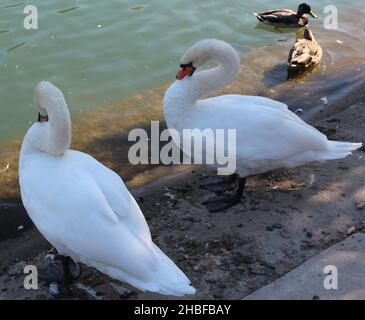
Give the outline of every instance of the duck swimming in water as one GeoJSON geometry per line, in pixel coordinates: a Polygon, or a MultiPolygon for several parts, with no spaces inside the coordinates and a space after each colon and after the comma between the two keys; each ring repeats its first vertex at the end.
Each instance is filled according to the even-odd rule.
{"type": "Polygon", "coordinates": [[[321,47],[315,38],[311,30],[310,31],[307,27],[304,31],[303,36],[298,38],[289,53],[288,60],[288,73],[291,74],[302,72],[309,68],[319,64],[322,58],[323,51],[321,47]]]}
{"type": "Polygon", "coordinates": [[[301,3],[298,7],[297,13],[289,9],[278,9],[265,12],[253,13],[257,18],[261,22],[265,24],[274,26],[280,28],[300,28],[308,25],[308,17],[304,16],[307,14],[311,15],[313,18],[317,18],[317,15],[313,11],[309,5],[305,3],[301,3]]]}

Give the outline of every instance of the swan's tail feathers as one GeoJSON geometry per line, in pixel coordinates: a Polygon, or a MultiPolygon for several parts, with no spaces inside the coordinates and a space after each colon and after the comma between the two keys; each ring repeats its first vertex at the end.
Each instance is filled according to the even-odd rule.
{"type": "Polygon", "coordinates": [[[263,19],[259,13],[252,12],[254,13],[252,13],[255,17],[256,15],[256,17],[261,23],[263,20],[263,19]]]}
{"type": "Polygon", "coordinates": [[[158,293],[164,295],[180,297],[186,295],[193,295],[197,291],[191,285],[190,281],[184,273],[176,266],[174,262],[163,253],[157,246],[152,243],[150,248],[155,258],[154,260],[155,266],[154,270],[147,268],[144,275],[133,275],[127,271],[117,267],[108,266],[103,264],[87,261],[81,261],[86,264],[92,266],[113,278],[121,281],[126,282],[144,292],[147,291],[158,293]]]}
{"type": "Polygon", "coordinates": [[[156,282],[158,288],[157,292],[161,294],[167,295],[178,296],[191,295],[195,294],[196,290],[195,288],[191,286],[191,282],[183,272],[177,267],[173,261],[169,258],[154,244],[154,250],[157,257],[160,263],[159,268],[158,276],[156,282]]]}
{"type": "Polygon", "coordinates": [[[336,141],[328,141],[329,145],[329,151],[324,154],[324,159],[322,160],[326,160],[339,159],[344,158],[352,154],[352,152],[362,147],[363,144],[361,143],[340,142],[336,141]]]}

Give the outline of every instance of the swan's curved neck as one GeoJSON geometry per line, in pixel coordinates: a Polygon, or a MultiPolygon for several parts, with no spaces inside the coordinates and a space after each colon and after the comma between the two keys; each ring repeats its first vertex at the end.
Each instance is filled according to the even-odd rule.
{"type": "Polygon", "coordinates": [[[61,101],[59,101],[51,107],[48,108],[49,124],[50,128],[49,133],[49,143],[45,147],[45,152],[54,155],[61,155],[70,148],[72,135],[71,122],[70,114],[68,108],[63,98],[61,101]]]}
{"type": "Polygon", "coordinates": [[[229,46],[225,47],[217,47],[213,46],[210,51],[210,55],[207,60],[214,60],[218,62],[218,66],[211,69],[200,71],[195,74],[195,79],[191,79],[198,83],[196,88],[195,93],[194,99],[198,99],[206,96],[213,93],[218,90],[222,88],[235,79],[240,68],[240,62],[239,57],[237,53],[234,49],[229,46]]]}
{"type": "Polygon", "coordinates": [[[164,99],[164,110],[167,121],[173,118],[177,119],[186,116],[189,111],[193,112],[196,103],[200,98],[205,97],[223,87],[235,79],[240,67],[240,59],[238,53],[229,45],[220,41],[207,44],[205,52],[209,52],[205,56],[204,61],[213,60],[218,62],[218,66],[211,69],[199,71],[195,72],[192,77],[187,77],[182,80],[178,80],[166,91],[164,99]]]}
{"type": "Polygon", "coordinates": [[[42,101],[38,102],[39,105],[42,110],[46,110],[49,120],[48,122],[38,122],[32,125],[32,126],[28,131],[24,139],[21,152],[21,162],[25,157],[26,155],[36,152],[43,152],[53,156],[60,156],[69,149],[71,142],[71,120],[69,111],[63,96],[62,94],[60,95],[42,97],[42,101]]]}

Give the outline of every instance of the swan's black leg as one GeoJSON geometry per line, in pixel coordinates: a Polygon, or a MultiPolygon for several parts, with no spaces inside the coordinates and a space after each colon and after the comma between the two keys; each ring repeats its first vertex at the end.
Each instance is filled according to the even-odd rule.
{"type": "Polygon", "coordinates": [[[70,257],[62,256],[61,257],[62,264],[63,270],[63,277],[61,285],[61,291],[62,293],[67,295],[71,294],[71,284],[75,277],[73,277],[70,267],[71,263],[71,261],[70,257]]]}
{"type": "Polygon", "coordinates": [[[239,202],[241,200],[246,183],[246,177],[243,178],[239,177],[237,179],[238,185],[237,192],[236,190],[235,196],[239,202]]]}
{"type": "Polygon", "coordinates": [[[217,212],[222,211],[231,207],[235,205],[240,202],[244,189],[246,182],[246,178],[241,178],[237,176],[237,191],[233,194],[228,194],[216,197],[204,202],[203,204],[207,207],[210,212],[217,212]]]}
{"type": "Polygon", "coordinates": [[[80,265],[75,262],[69,257],[59,255],[54,258],[55,259],[46,266],[47,267],[39,268],[38,274],[40,279],[50,282],[54,282],[68,286],[73,280],[78,278],[81,274],[81,269],[80,265]]]}
{"type": "Polygon", "coordinates": [[[63,285],[68,289],[72,281],[73,277],[70,270],[70,257],[61,256],[61,258],[63,269],[63,285]]]}

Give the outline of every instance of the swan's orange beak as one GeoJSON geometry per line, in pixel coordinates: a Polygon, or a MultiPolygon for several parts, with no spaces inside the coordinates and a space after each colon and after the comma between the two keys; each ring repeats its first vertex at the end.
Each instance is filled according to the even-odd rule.
{"type": "Polygon", "coordinates": [[[194,73],[195,70],[196,69],[188,66],[186,67],[182,67],[180,71],[176,74],[176,79],[181,80],[185,78],[187,76],[192,76],[193,72],[194,73]]]}

